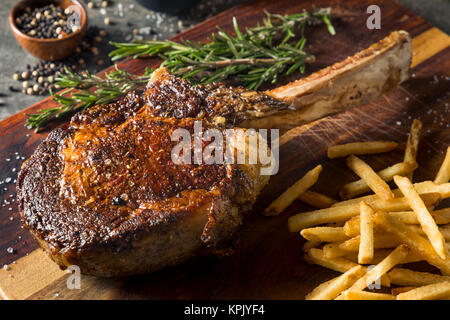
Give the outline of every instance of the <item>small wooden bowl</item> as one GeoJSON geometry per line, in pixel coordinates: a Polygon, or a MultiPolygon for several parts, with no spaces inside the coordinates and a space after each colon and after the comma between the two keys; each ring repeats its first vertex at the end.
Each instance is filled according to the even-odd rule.
{"type": "Polygon", "coordinates": [[[24,0],[17,3],[10,12],[9,20],[12,31],[15,37],[23,48],[32,55],[40,59],[49,61],[54,60],[59,60],[69,56],[72,53],[82,40],[87,28],[87,12],[83,5],[78,0],[24,0]],[[29,7],[33,10],[34,8],[46,6],[52,3],[61,7],[63,10],[70,6],[76,6],[80,15],[80,28],[61,39],[44,39],[31,37],[21,31],[17,26],[15,21],[17,17],[25,12],[25,8],[29,7]]]}

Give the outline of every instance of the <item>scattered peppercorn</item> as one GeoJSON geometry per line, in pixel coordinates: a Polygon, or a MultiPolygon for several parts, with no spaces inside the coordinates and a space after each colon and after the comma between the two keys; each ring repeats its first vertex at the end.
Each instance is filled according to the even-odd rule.
{"type": "MultiPolygon", "coordinates": [[[[106,35],[106,32],[94,26],[88,27],[88,29],[80,47],[77,47],[74,55],[64,60],[58,61],[41,61],[34,65],[26,65],[26,70],[22,71],[16,71],[13,75],[14,80],[18,81],[22,81],[22,86],[23,90],[19,89],[14,91],[21,91],[25,94],[35,94],[44,95],[51,90],[58,89],[54,84],[56,76],[59,72],[63,73],[65,72],[64,68],[66,67],[75,72],[80,69],[86,69],[88,60],[92,61],[92,55],[99,56],[100,54],[99,50],[94,44],[98,43],[99,40],[102,41],[101,34],[106,35]],[[29,87],[33,90],[28,90],[29,87]]],[[[98,68],[106,63],[104,60],[96,58],[95,63],[97,67],[90,65],[94,68],[98,68]]]]}

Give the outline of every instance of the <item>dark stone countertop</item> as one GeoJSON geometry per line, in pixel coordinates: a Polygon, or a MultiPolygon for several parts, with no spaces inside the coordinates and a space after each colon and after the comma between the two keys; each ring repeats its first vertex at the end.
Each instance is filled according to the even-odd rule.
{"type": "MultiPolygon", "coordinates": [[[[161,14],[144,8],[133,0],[111,0],[109,6],[102,10],[100,4],[102,0],[91,0],[97,8],[88,9],[89,25],[105,29],[109,35],[97,46],[100,52],[98,56],[87,56],[89,71],[95,72],[106,67],[110,63],[107,54],[112,48],[106,41],[131,41],[133,36],[133,30],[137,29],[141,32],[136,36],[151,39],[156,36],[160,39],[166,39],[185,29],[237,4],[244,2],[244,0],[201,0],[192,8],[181,16],[161,14]],[[111,25],[104,25],[104,17],[110,17],[111,25]],[[100,66],[96,65],[99,59],[105,60],[105,65],[100,66]]],[[[10,92],[10,86],[21,90],[21,83],[13,79],[13,74],[17,71],[25,71],[27,64],[35,65],[39,61],[25,52],[19,45],[11,33],[8,20],[9,12],[17,0],[3,0],[0,10],[0,119],[5,118],[44,98],[46,96],[28,95],[18,92],[10,92]]],[[[444,31],[450,34],[450,0],[400,0],[404,5],[444,31]]],[[[81,1],[86,4],[90,1],[81,1]]]]}

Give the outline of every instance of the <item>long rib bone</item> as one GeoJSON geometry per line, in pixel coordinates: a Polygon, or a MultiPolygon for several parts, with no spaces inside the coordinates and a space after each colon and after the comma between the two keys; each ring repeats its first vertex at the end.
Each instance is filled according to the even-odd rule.
{"type": "Polygon", "coordinates": [[[274,128],[287,129],[317,120],[326,116],[344,111],[349,108],[370,102],[409,78],[409,70],[412,54],[411,39],[407,31],[396,31],[380,41],[344,60],[304,78],[272,90],[265,92],[269,96],[285,102],[289,105],[288,109],[272,113],[265,113],[255,114],[252,118],[248,118],[239,124],[239,126],[253,128],[274,128]]]}

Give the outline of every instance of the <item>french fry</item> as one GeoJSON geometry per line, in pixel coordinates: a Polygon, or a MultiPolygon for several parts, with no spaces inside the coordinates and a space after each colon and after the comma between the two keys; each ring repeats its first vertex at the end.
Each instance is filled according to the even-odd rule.
{"type": "Polygon", "coordinates": [[[355,266],[336,278],[333,279],[322,284],[317,287],[310,293],[304,298],[307,300],[332,300],[337,297],[340,293],[348,288],[358,279],[365,273],[365,269],[361,266],[355,266]]]}
{"type": "MultiPolygon", "coordinates": [[[[416,214],[412,211],[400,211],[398,212],[388,212],[387,214],[396,218],[402,222],[406,224],[411,225],[420,224],[416,214]]],[[[354,216],[345,223],[343,227],[344,234],[350,237],[354,237],[360,234],[360,216],[354,216]]],[[[437,224],[441,225],[450,224],[450,208],[446,208],[440,210],[430,211],[430,213],[437,224]]],[[[450,241],[450,225],[448,226],[441,226],[439,229],[446,241],[450,241]]]]}
{"type": "MultiPolygon", "coordinates": [[[[446,199],[446,198],[450,197],[450,183],[443,184],[439,185],[431,181],[423,181],[425,182],[415,183],[414,187],[419,194],[428,193],[440,193],[442,199],[446,199]]],[[[334,203],[331,207],[342,206],[357,203],[364,201],[370,205],[372,202],[381,199],[376,195],[370,195],[334,203]]],[[[402,197],[403,195],[399,188],[392,191],[396,197],[402,197]]]]}
{"type": "Polygon", "coordinates": [[[397,295],[397,300],[434,300],[445,299],[450,297],[450,282],[444,281],[446,282],[442,282],[420,287],[397,295]]]}
{"type": "MultiPolygon", "coordinates": [[[[435,184],[434,191],[432,192],[437,192],[441,194],[441,198],[444,199],[449,198],[450,196],[450,183],[444,183],[442,184],[435,184]]],[[[424,192],[420,189],[416,188],[419,194],[424,192]]]]}
{"type": "MultiPolygon", "coordinates": [[[[316,287],[309,293],[305,296],[305,300],[328,300],[330,299],[322,298],[323,292],[327,292],[328,288],[332,286],[334,281],[336,281],[338,277],[324,282],[320,284],[316,287]]],[[[357,269],[358,266],[353,267],[357,269]]]]}
{"type": "Polygon", "coordinates": [[[279,214],[295,201],[296,198],[300,196],[303,192],[313,185],[318,179],[319,175],[322,170],[322,166],[318,165],[313,169],[309,171],[299,180],[290,187],[282,194],[267,207],[264,211],[264,215],[269,216],[275,216],[279,214]]]}
{"type": "MultiPolygon", "coordinates": [[[[355,216],[350,219],[344,224],[343,229],[344,233],[347,237],[352,238],[359,236],[360,234],[361,221],[360,216],[355,216]]],[[[374,225],[374,230],[376,230],[375,226],[374,225]]]]}
{"type": "Polygon", "coordinates": [[[450,281],[450,277],[426,272],[420,272],[407,269],[403,268],[395,268],[389,272],[388,275],[391,280],[391,282],[397,285],[406,286],[411,286],[418,287],[427,285],[446,281],[450,281]]]}
{"type": "Polygon", "coordinates": [[[343,242],[337,242],[333,243],[329,243],[323,246],[323,252],[325,256],[326,257],[331,259],[334,258],[345,256],[348,252],[347,250],[344,250],[339,247],[342,243],[343,242]]]}
{"type": "MultiPolygon", "coordinates": [[[[403,212],[389,212],[388,214],[398,219],[404,223],[407,224],[419,224],[419,221],[416,214],[412,211],[407,211],[403,212]]],[[[450,208],[446,208],[440,210],[430,211],[430,213],[435,221],[436,223],[441,225],[450,223],[450,208]]]]}
{"type": "MultiPolygon", "coordinates": [[[[387,182],[392,181],[395,175],[405,175],[414,171],[417,167],[417,162],[401,162],[382,170],[377,172],[377,175],[382,179],[387,182]]],[[[344,200],[353,198],[359,195],[371,191],[365,180],[361,179],[356,181],[349,183],[343,186],[339,193],[340,197],[344,200]]]]}
{"type": "Polygon", "coordinates": [[[402,244],[392,251],[387,257],[374,267],[366,272],[366,274],[353,284],[347,291],[361,291],[374,282],[379,279],[384,275],[396,265],[401,263],[407,257],[409,250],[406,245],[402,244]]]}
{"type": "Polygon", "coordinates": [[[310,263],[319,265],[324,267],[338,272],[343,273],[358,265],[357,263],[352,262],[348,259],[342,258],[329,259],[324,256],[323,250],[318,249],[316,248],[312,248],[307,252],[306,257],[306,261],[310,263]]]}
{"type": "MultiPolygon", "coordinates": [[[[292,232],[296,232],[309,227],[321,224],[341,221],[345,221],[359,214],[359,203],[346,206],[340,206],[300,213],[289,218],[288,223],[289,230],[292,232]]],[[[410,209],[410,206],[405,198],[395,198],[397,199],[385,200],[375,200],[370,203],[370,206],[376,211],[380,210],[387,211],[402,211],[410,209]]],[[[440,195],[436,193],[432,194],[422,194],[421,196],[425,204],[429,205],[437,203],[440,199],[440,195]]]]}
{"type": "Polygon", "coordinates": [[[349,237],[354,237],[360,235],[360,216],[354,216],[346,222],[343,228],[344,234],[349,237]]]}
{"type": "Polygon", "coordinates": [[[374,252],[374,234],[372,216],[374,213],[371,207],[364,202],[360,202],[360,222],[361,220],[360,228],[361,232],[360,239],[359,252],[358,259],[358,263],[363,264],[370,263],[373,258],[374,252]]]}
{"type": "Polygon", "coordinates": [[[438,172],[434,181],[437,184],[441,184],[449,182],[450,176],[450,147],[448,147],[446,153],[446,155],[442,164],[438,172]]]}
{"type": "MultiPolygon", "coordinates": [[[[376,233],[374,237],[374,241],[373,245],[375,249],[390,248],[394,248],[401,244],[396,237],[390,234],[384,233],[376,233]]],[[[345,241],[344,241],[339,244],[339,248],[346,251],[358,251],[360,247],[360,236],[357,236],[345,241]]]]}
{"type": "MultiPolygon", "coordinates": [[[[389,255],[392,251],[392,249],[388,248],[390,249],[376,249],[374,252],[374,256],[371,262],[371,264],[377,264],[380,262],[389,255]]],[[[410,251],[407,257],[404,259],[403,264],[411,263],[421,261],[425,260],[424,259],[416,254],[414,252],[410,251]]],[[[345,255],[341,256],[353,262],[357,263],[358,261],[358,252],[346,251],[345,255]]]]}
{"type": "MultiPolygon", "coordinates": [[[[333,259],[329,259],[324,256],[323,250],[315,248],[311,248],[306,254],[305,259],[308,263],[312,264],[316,264],[321,266],[338,272],[343,273],[358,265],[358,264],[351,261],[347,259],[341,257],[333,259]]],[[[380,284],[386,287],[390,287],[390,279],[386,276],[382,276],[380,280],[380,284]]],[[[368,269],[364,266],[365,270],[368,269]]]]}
{"type": "Polygon", "coordinates": [[[398,287],[396,288],[392,288],[391,290],[391,294],[395,296],[399,295],[398,294],[406,292],[417,288],[415,287],[398,287]]]}
{"type": "Polygon", "coordinates": [[[411,251],[442,271],[445,275],[450,275],[450,259],[442,259],[435,251],[428,240],[414,232],[411,228],[397,219],[386,214],[386,213],[379,211],[374,215],[374,224],[382,228],[387,232],[394,234],[402,242],[408,245],[411,251]]]}
{"type": "MultiPolygon", "coordinates": [[[[450,241],[450,226],[448,225],[440,227],[439,226],[439,231],[442,235],[443,236],[445,241],[450,241]]],[[[414,225],[409,225],[410,228],[420,235],[425,236],[426,236],[425,232],[423,230],[420,226],[414,225]]],[[[446,243],[447,248],[448,247],[448,243],[446,243]]]]}
{"type": "Polygon", "coordinates": [[[395,142],[385,141],[370,141],[368,142],[362,142],[350,143],[339,145],[332,146],[328,148],[328,157],[330,158],[345,157],[349,155],[355,155],[370,154],[381,153],[391,151],[399,145],[395,142]]]}
{"type": "Polygon", "coordinates": [[[315,227],[313,228],[303,229],[300,233],[305,239],[310,240],[318,240],[324,242],[336,242],[346,240],[349,238],[345,234],[342,227],[315,227]]]}
{"type": "Polygon", "coordinates": [[[347,291],[344,296],[345,296],[345,300],[396,300],[396,298],[394,295],[383,293],[378,293],[363,291],[347,291]]]}
{"type": "Polygon", "coordinates": [[[322,243],[322,241],[318,240],[309,240],[311,241],[306,241],[302,248],[303,252],[308,252],[310,249],[315,248],[321,245],[322,243]]]}
{"type": "Polygon", "coordinates": [[[417,217],[424,231],[431,243],[436,252],[441,258],[445,259],[447,255],[445,244],[445,240],[438,228],[433,218],[429,212],[426,206],[414,188],[414,187],[407,177],[394,176],[394,180],[395,182],[402,192],[413,210],[417,215],[417,217]]]}
{"type": "Polygon", "coordinates": [[[382,199],[389,200],[394,198],[394,194],[390,189],[387,183],[381,178],[377,174],[369,165],[362,160],[355,156],[352,155],[347,158],[347,165],[361,178],[365,181],[372,191],[376,194],[382,199]]]}
{"type": "Polygon", "coordinates": [[[309,190],[305,190],[298,198],[298,199],[304,202],[313,207],[320,209],[327,208],[337,202],[337,201],[327,196],[320,193],[314,192],[309,190]]]}

